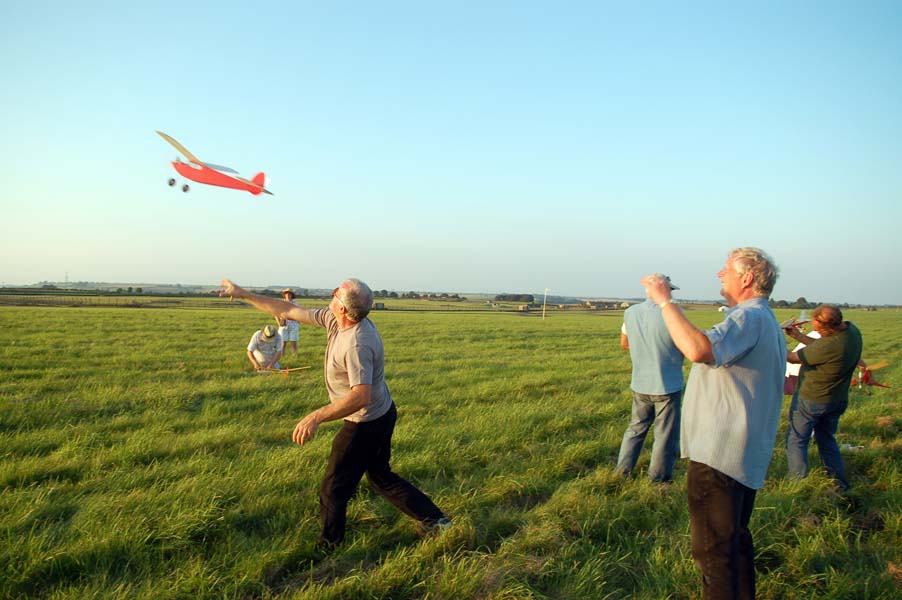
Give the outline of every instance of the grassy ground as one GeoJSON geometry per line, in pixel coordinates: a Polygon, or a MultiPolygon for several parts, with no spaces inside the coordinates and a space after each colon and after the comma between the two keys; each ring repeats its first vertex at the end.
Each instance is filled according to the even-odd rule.
{"type": "MultiPolygon", "coordinates": [[[[611,472],[629,413],[629,357],[617,345],[621,313],[536,315],[373,313],[386,344],[388,382],[400,411],[392,463],[454,517],[454,527],[437,537],[418,538],[414,524],[363,485],[350,507],[347,544],[328,558],[316,555],[317,489],[336,424],[325,424],[314,441],[300,449],[289,442],[295,421],[327,400],[322,379],[323,331],[302,327],[299,355],[286,358],[285,366],[313,366],[290,376],[253,376],[243,352],[249,338],[268,318],[253,310],[147,310],[120,308],[0,308],[0,597],[257,598],[691,598],[699,594],[698,575],[690,557],[683,462],[671,486],[655,486],[641,477],[649,456],[644,452],[637,477],[622,482],[611,472]]],[[[841,497],[820,469],[803,481],[789,481],[780,443],[753,517],[761,598],[896,598],[902,564],[902,445],[898,390],[902,384],[902,312],[848,312],[865,336],[865,359],[893,362],[875,375],[894,389],[853,390],[851,406],[841,423],[840,442],[864,448],[845,455],[854,490],[841,497]]],[[[706,327],[721,318],[714,309],[689,311],[695,323],[706,327]]]]}

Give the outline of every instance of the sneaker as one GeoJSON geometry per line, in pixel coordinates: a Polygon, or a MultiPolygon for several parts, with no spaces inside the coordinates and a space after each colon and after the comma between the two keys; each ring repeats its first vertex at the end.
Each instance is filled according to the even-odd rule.
{"type": "Polygon", "coordinates": [[[434,521],[422,521],[418,522],[417,527],[418,534],[422,536],[440,533],[449,529],[452,524],[451,519],[446,516],[434,521]]]}

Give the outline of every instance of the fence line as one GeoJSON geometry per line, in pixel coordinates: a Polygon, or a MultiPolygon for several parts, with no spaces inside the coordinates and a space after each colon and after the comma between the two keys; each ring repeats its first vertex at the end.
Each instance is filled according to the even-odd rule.
{"type": "MultiPolygon", "coordinates": [[[[168,309],[177,308],[224,309],[247,308],[249,304],[239,301],[230,302],[227,298],[211,297],[122,296],[96,295],[28,294],[0,294],[0,306],[69,307],[107,307],[168,309]]],[[[437,303],[433,301],[427,301],[420,303],[405,303],[394,306],[390,303],[381,303],[382,307],[373,310],[377,312],[454,312],[507,313],[534,314],[541,313],[541,308],[521,309],[516,305],[463,303],[437,303]]],[[[546,308],[550,312],[603,312],[602,309],[592,309],[582,306],[575,305],[562,309],[556,306],[546,308]]]]}
{"type": "Polygon", "coordinates": [[[186,298],[164,297],[107,296],[91,295],[62,295],[38,294],[34,295],[12,294],[0,294],[0,305],[11,306],[94,307],[162,308],[232,308],[242,305],[238,303],[230,303],[227,299],[211,298],[186,298]]]}

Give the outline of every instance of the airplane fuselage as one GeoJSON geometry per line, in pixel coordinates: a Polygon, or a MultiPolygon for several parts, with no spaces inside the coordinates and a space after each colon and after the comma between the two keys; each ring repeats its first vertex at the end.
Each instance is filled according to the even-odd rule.
{"type": "Polygon", "coordinates": [[[263,187],[253,184],[249,184],[236,178],[205,166],[179,161],[173,161],[172,165],[178,173],[187,179],[200,183],[216,186],[247,191],[255,195],[260,194],[263,187]]]}

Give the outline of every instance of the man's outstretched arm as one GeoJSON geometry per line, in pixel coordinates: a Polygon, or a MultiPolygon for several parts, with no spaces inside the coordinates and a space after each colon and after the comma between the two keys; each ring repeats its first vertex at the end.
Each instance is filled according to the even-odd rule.
{"type": "Polygon", "coordinates": [[[221,298],[227,296],[245,301],[262,311],[270,314],[279,319],[288,319],[309,324],[315,324],[311,317],[312,310],[302,308],[288,301],[252,293],[228,279],[223,279],[220,284],[223,289],[218,293],[221,298]]]}

